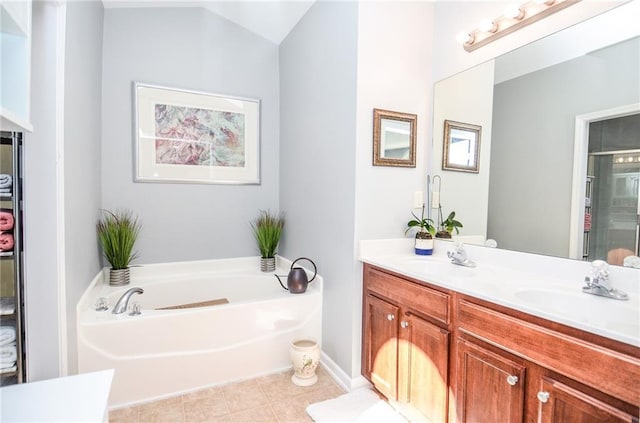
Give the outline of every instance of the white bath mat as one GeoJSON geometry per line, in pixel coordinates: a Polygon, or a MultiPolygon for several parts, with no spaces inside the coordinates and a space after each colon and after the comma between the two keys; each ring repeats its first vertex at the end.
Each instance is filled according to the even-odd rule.
{"type": "Polygon", "coordinates": [[[385,401],[378,396],[375,392],[368,388],[360,388],[337,398],[312,404],[308,406],[306,410],[308,415],[316,422],[321,423],[342,423],[350,422],[367,423],[371,422],[390,423],[407,423],[407,420],[397,412],[385,401]]]}

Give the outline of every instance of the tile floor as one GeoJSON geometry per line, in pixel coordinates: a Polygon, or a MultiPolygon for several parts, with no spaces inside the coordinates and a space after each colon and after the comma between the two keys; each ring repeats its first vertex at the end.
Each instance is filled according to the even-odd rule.
{"type": "Polygon", "coordinates": [[[251,423],[264,422],[285,423],[301,423],[314,421],[304,411],[309,404],[337,397],[345,393],[326,372],[320,367],[317,372],[319,380],[315,385],[304,387],[294,385],[290,379],[292,372],[285,372],[241,382],[207,389],[171,398],[110,411],[109,416],[109,423],[151,423],[155,422],[178,423],[213,422],[238,422],[251,423]]]}

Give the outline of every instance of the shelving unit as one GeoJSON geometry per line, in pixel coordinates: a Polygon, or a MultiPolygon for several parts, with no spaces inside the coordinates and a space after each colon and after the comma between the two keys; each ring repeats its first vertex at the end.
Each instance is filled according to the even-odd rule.
{"type": "MultiPolygon", "coordinates": [[[[21,158],[22,154],[22,133],[1,131],[0,136],[0,174],[7,174],[12,176],[12,185],[9,193],[0,193],[0,208],[4,212],[10,213],[13,217],[13,226],[8,229],[0,227],[0,233],[4,232],[13,236],[13,248],[0,251],[0,325],[2,329],[11,328],[15,330],[15,344],[16,360],[15,365],[9,366],[5,363],[0,362],[5,369],[0,369],[0,386],[21,383],[26,380],[25,370],[23,280],[22,254],[23,250],[22,239],[23,239],[22,216],[23,209],[22,196],[21,158]]],[[[0,336],[0,350],[6,352],[13,342],[1,342],[7,340],[0,336]]]]}

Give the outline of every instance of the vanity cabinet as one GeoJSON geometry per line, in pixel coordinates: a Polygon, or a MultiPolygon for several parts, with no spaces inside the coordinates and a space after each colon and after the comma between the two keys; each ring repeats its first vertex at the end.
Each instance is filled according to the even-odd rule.
{"type": "Polygon", "coordinates": [[[524,414],[526,371],[525,367],[504,354],[497,354],[467,340],[459,339],[457,343],[457,352],[458,384],[457,389],[458,421],[467,422],[500,422],[509,423],[522,422],[524,414]]]}
{"type": "Polygon", "coordinates": [[[450,335],[447,324],[449,319],[449,295],[369,267],[365,279],[362,372],[381,393],[411,415],[417,413],[435,422],[446,421],[447,411],[449,341],[450,335]]]}
{"type": "Polygon", "coordinates": [[[386,397],[411,411],[417,411],[430,422],[582,422],[637,422],[640,414],[640,348],[602,337],[473,297],[408,278],[365,264],[364,269],[363,355],[362,373],[386,397]]]}

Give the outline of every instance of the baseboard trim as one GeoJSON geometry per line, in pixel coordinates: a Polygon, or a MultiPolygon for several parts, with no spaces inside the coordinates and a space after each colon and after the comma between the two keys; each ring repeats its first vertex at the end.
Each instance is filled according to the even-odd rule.
{"type": "Polygon", "coordinates": [[[369,382],[361,375],[355,378],[351,378],[347,373],[343,371],[341,367],[336,364],[323,350],[321,352],[320,364],[324,369],[345,391],[349,392],[358,388],[371,386],[369,382]]]}

